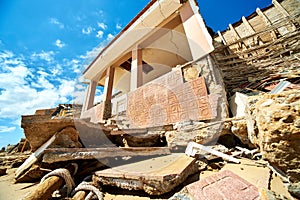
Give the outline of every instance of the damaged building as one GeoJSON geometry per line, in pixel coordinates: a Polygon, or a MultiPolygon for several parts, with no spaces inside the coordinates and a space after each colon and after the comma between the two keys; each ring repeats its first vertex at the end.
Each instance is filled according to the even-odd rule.
{"type": "MultiPolygon", "coordinates": [[[[131,190],[143,191],[142,195],[163,199],[268,199],[289,199],[292,195],[299,198],[300,164],[299,150],[300,144],[300,47],[299,42],[300,4],[298,0],[273,1],[270,6],[255,11],[250,15],[232,24],[226,30],[210,35],[195,0],[152,0],[97,56],[82,73],[88,84],[84,104],[80,105],[60,104],[57,109],[39,110],[32,116],[22,116],[22,127],[33,154],[16,170],[16,180],[20,182],[38,180],[48,172],[43,169],[68,168],[77,184],[90,174],[89,183],[98,199],[102,199],[113,190],[131,190]],[[101,102],[95,102],[98,87],[103,88],[103,98],[101,102]],[[280,195],[271,180],[279,181],[284,191],[280,195]],[[228,187],[234,192],[229,194],[228,187]],[[73,164],[81,170],[75,170],[73,164]],[[97,189],[104,188],[102,193],[97,189]]],[[[27,195],[25,199],[50,198],[55,190],[64,185],[61,177],[54,173],[52,179],[46,175],[38,189],[27,195]]],[[[69,192],[73,199],[83,199],[90,193],[76,188],[71,195],[74,183],[69,192]]],[[[133,193],[131,197],[137,198],[140,194],[133,193]]]]}

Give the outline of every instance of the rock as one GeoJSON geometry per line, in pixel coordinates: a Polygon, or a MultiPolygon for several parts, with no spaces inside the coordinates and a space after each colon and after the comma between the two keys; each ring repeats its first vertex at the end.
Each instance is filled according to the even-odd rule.
{"type": "Polygon", "coordinates": [[[50,119],[49,116],[45,115],[31,115],[29,116],[22,116],[22,121],[21,126],[24,130],[24,131],[26,138],[29,142],[31,147],[31,151],[35,152],[34,151],[50,139],[55,133],[60,131],[64,129],[66,127],[75,127],[74,122],[74,120],[69,118],[55,119],[50,119]]]}
{"type": "Polygon", "coordinates": [[[48,173],[50,172],[45,170],[39,169],[41,168],[37,165],[33,165],[30,169],[26,171],[23,175],[16,179],[16,183],[24,183],[39,181],[42,177],[48,173]]]}
{"type": "Polygon", "coordinates": [[[269,94],[252,97],[250,97],[247,106],[247,125],[249,140],[255,145],[259,147],[264,159],[268,160],[273,165],[277,167],[287,174],[291,181],[300,181],[300,170],[294,170],[299,168],[300,162],[300,128],[296,127],[300,117],[300,92],[293,90],[294,91],[289,91],[278,94],[269,94]]]}
{"type": "Polygon", "coordinates": [[[65,128],[59,132],[55,140],[49,147],[50,148],[64,147],[65,148],[78,148],[82,147],[81,143],[79,141],[78,134],[77,130],[73,127],[67,127],[65,128]]]}
{"type": "Polygon", "coordinates": [[[294,196],[298,198],[300,198],[300,182],[296,182],[298,183],[290,184],[288,187],[288,191],[294,196]]]}
{"type": "Polygon", "coordinates": [[[196,65],[192,66],[189,66],[182,69],[183,73],[184,80],[186,81],[190,81],[195,79],[198,78],[200,73],[199,68],[201,68],[200,66],[196,65]]]}
{"type": "Polygon", "coordinates": [[[232,123],[231,131],[232,133],[233,134],[240,139],[242,143],[248,145],[252,146],[248,136],[247,125],[246,120],[233,120],[232,123]]]}
{"type": "Polygon", "coordinates": [[[6,171],[8,169],[4,167],[0,167],[0,176],[6,175],[6,171]]]}

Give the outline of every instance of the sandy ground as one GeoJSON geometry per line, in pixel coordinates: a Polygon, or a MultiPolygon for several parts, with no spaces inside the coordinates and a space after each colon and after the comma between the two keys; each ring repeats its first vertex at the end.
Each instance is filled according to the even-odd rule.
{"type": "MultiPolygon", "coordinates": [[[[28,192],[32,191],[37,187],[38,183],[20,183],[14,184],[14,172],[15,172],[17,168],[13,169],[8,169],[7,173],[8,174],[4,176],[0,176],[0,200],[20,200],[24,197],[25,197],[28,192]]],[[[104,200],[140,200],[159,199],[163,199],[161,198],[152,198],[142,195],[141,196],[139,192],[132,192],[115,188],[110,188],[110,190],[115,192],[108,193],[104,192],[104,200]]]]}
{"type": "Polygon", "coordinates": [[[33,183],[22,183],[14,184],[14,173],[16,169],[17,168],[13,169],[8,169],[7,173],[8,174],[4,176],[0,176],[0,200],[17,200],[21,199],[29,192],[37,187],[37,184],[33,183]]]}

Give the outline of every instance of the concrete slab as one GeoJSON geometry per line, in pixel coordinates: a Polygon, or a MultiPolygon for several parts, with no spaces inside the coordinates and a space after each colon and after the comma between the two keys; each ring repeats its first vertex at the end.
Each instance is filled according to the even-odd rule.
{"type": "Polygon", "coordinates": [[[249,199],[253,200],[260,199],[259,195],[258,188],[238,176],[229,170],[226,170],[216,174],[208,177],[204,179],[191,184],[186,187],[188,193],[192,196],[194,200],[219,200],[228,199],[232,200],[249,199]]]}
{"type": "Polygon", "coordinates": [[[116,186],[124,189],[135,190],[143,190],[151,195],[160,195],[169,192],[185,180],[188,176],[197,172],[198,168],[194,158],[189,157],[181,153],[171,154],[171,155],[153,158],[138,162],[112,168],[100,171],[95,172],[92,180],[96,183],[100,183],[105,185],[116,186]]]}

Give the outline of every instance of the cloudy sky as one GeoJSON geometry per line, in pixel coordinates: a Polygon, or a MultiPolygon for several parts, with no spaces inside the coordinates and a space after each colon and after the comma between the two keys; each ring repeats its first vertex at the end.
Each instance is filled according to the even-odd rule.
{"type": "MultiPolygon", "coordinates": [[[[94,56],[147,4],[150,0],[41,0],[0,0],[0,147],[19,142],[20,138],[24,137],[23,130],[20,126],[21,122],[21,115],[33,115],[36,109],[56,107],[60,103],[68,103],[79,102],[82,97],[82,91],[86,88],[77,81],[85,64],[89,63],[94,56]]],[[[228,23],[232,23],[250,14],[258,7],[262,8],[270,4],[272,0],[229,0],[225,1],[215,0],[198,0],[201,12],[207,24],[215,31],[227,29],[228,23]]]]}

